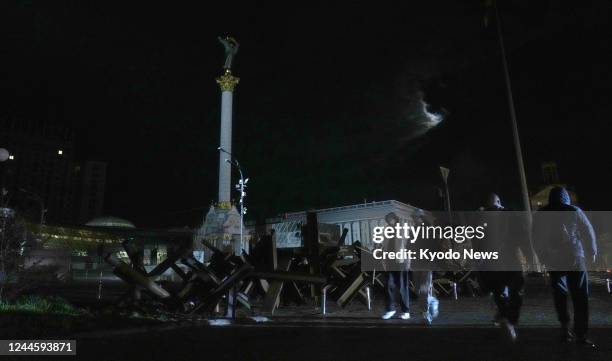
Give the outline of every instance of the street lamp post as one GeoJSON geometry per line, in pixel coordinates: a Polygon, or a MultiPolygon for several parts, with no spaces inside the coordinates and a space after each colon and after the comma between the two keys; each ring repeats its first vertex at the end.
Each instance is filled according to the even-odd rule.
{"type": "Polygon", "coordinates": [[[516,112],[514,102],[511,82],[503,35],[500,15],[496,0],[492,2],[495,18],[498,41],[501,53],[502,63],[506,88],[507,98],[512,126],[514,146],[521,185],[522,201],[525,214],[525,223],[528,231],[527,233],[531,247],[531,252],[534,258],[534,265],[539,272],[541,269],[541,265],[535,252],[533,243],[532,226],[532,213],[527,180],[517,122],[516,112]]]}
{"type": "MultiPolygon", "coordinates": [[[[233,166],[238,170],[240,178],[239,183],[235,186],[236,190],[240,193],[239,203],[240,207],[240,242],[242,248],[244,246],[243,227],[244,220],[244,216],[247,210],[245,206],[246,189],[249,178],[245,179],[243,173],[242,169],[238,160],[234,158],[232,154],[221,147],[219,147],[218,150],[229,155],[230,157],[229,159],[225,159],[225,161],[233,166]]],[[[244,250],[248,253],[248,249],[244,250]]]]}
{"type": "Polygon", "coordinates": [[[448,184],[448,176],[450,172],[450,169],[445,167],[440,166],[440,169],[445,188],[445,207],[447,210],[449,219],[449,223],[453,224],[452,223],[451,205],[450,200],[450,194],[448,184]]]}
{"type": "Polygon", "coordinates": [[[243,230],[244,216],[246,213],[246,208],[244,204],[244,199],[246,196],[246,184],[249,179],[244,177],[238,161],[235,161],[235,165],[239,171],[240,177],[239,183],[235,186],[236,190],[240,192],[240,201],[239,199],[240,207],[240,241],[243,248],[248,254],[248,250],[244,243],[243,230]]]}
{"type": "Polygon", "coordinates": [[[517,119],[514,102],[507,57],[505,48],[500,16],[496,0],[493,3],[495,14],[497,29],[497,33],[501,54],[508,104],[512,126],[514,145],[520,179],[522,194],[522,201],[524,209],[527,215],[528,228],[530,229],[531,225],[531,208],[525,169],[518,128],[517,119]]]}
{"type": "Polygon", "coordinates": [[[10,155],[10,153],[7,149],[3,148],[0,148],[0,162],[4,162],[9,159],[10,155]]]}

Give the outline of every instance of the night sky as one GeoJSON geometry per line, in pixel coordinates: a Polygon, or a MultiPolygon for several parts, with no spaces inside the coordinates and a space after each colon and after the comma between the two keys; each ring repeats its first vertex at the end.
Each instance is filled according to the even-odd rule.
{"type": "MultiPolygon", "coordinates": [[[[427,209],[439,209],[440,164],[451,168],[449,181],[453,206],[459,209],[476,209],[488,191],[498,191],[509,207],[520,207],[520,189],[499,48],[493,21],[484,27],[485,5],[481,1],[373,2],[347,2],[343,5],[311,2],[278,4],[256,1],[238,7],[237,2],[199,2],[199,6],[170,3],[22,1],[1,5],[2,42],[0,116],[28,118],[43,122],[62,122],[76,129],[78,158],[109,162],[105,213],[130,219],[140,226],[156,227],[196,225],[216,197],[220,95],[214,78],[222,73],[223,49],[215,37],[230,34],[241,43],[233,72],[241,78],[234,99],[233,152],[251,179],[247,202],[251,219],[267,217],[283,212],[380,200],[395,199],[427,209]],[[437,128],[424,128],[421,98],[432,105],[428,110],[446,115],[437,128]]],[[[499,1],[529,186],[535,191],[542,182],[541,161],[557,161],[561,180],[574,188],[584,209],[609,209],[612,166],[607,157],[611,127],[610,83],[609,2],[499,1]]]]}

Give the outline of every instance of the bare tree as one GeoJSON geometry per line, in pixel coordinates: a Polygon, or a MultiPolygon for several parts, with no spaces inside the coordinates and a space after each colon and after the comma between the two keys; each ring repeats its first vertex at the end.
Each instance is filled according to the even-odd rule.
{"type": "Polygon", "coordinates": [[[0,207],[0,301],[4,301],[7,296],[7,291],[10,285],[16,281],[18,275],[23,269],[23,249],[26,239],[26,232],[23,222],[17,219],[15,212],[12,208],[0,207]]]}

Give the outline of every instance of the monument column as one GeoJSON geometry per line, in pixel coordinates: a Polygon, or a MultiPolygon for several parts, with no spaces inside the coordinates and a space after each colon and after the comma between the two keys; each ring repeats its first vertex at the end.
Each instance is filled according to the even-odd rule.
{"type": "MultiPolygon", "coordinates": [[[[233,38],[228,36],[217,38],[224,47],[225,53],[225,60],[223,74],[216,79],[221,91],[221,107],[219,157],[219,170],[218,203],[211,206],[205,217],[202,228],[194,238],[195,246],[199,247],[203,239],[225,252],[241,255],[243,249],[241,231],[243,227],[241,216],[236,207],[231,204],[231,179],[232,165],[225,160],[232,160],[232,121],[233,93],[240,79],[232,74],[232,64],[239,47],[238,42],[233,38]]],[[[202,249],[202,259],[208,258],[202,249]]]]}
{"type": "MultiPolygon", "coordinates": [[[[238,77],[233,76],[230,69],[225,69],[225,73],[216,79],[221,91],[221,115],[220,138],[220,147],[227,152],[231,154],[232,150],[232,120],[233,92],[239,81],[238,77]]],[[[221,208],[229,208],[231,199],[231,164],[224,160],[229,158],[228,154],[220,150],[219,153],[219,177],[218,200],[218,206],[221,208]]]]}

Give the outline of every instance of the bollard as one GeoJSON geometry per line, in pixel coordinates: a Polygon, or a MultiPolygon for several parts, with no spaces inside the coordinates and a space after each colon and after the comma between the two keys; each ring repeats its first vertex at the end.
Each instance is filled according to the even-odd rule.
{"type": "Polygon", "coordinates": [[[327,294],[327,290],[332,286],[330,285],[326,285],[326,286],[322,288],[322,307],[321,305],[323,315],[326,315],[326,308],[327,294]]]}
{"type": "Polygon", "coordinates": [[[327,287],[324,287],[322,293],[323,291],[322,298],[322,314],[325,315],[326,315],[326,301],[327,291],[327,287]]]}
{"type": "Polygon", "coordinates": [[[103,275],[102,270],[101,268],[99,278],[98,291],[98,295],[97,299],[100,300],[101,300],[102,292],[102,279],[103,275]]]}

